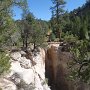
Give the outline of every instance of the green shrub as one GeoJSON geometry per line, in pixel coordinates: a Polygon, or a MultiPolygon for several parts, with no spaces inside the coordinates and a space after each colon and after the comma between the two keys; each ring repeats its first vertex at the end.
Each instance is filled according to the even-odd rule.
{"type": "Polygon", "coordinates": [[[78,40],[78,37],[74,37],[73,34],[69,35],[70,34],[66,34],[64,37],[64,40],[67,42],[74,42],[78,40]]]}
{"type": "Polygon", "coordinates": [[[89,41],[87,40],[80,40],[76,42],[75,42],[73,46],[70,51],[72,54],[73,58],[74,59],[70,61],[68,65],[69,65],[70,73],[70,79],[74,80],[77,81],[75,80],[80,80],[86,83],[90,84],[90,56],[88,51],[88,47],[89,41]]]}
{"type": "Polygon", "coordinates": [[[56,38],[54,33],[53,32],[50,36],[51,41],[55,41],[56,38]]]}
{"type": "Polygon", "coordinates": [[[10,59],[8,55],[7,57],[5,52],[0,52],[0,75],[3,74],[3,73],[8,71],[10,67],[10,60],[9,62],[10,59]]]}

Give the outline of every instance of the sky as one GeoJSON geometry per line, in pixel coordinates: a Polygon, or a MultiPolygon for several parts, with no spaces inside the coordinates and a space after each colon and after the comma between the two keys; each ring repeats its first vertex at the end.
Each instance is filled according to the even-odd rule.
{"type": "MultiPolygon", "coordinates": [[[[32,12],[36,18],[44,20],[50,20],[51,16],[51,12],[50,8],[52,5],[52,4],[51,0],[28,0],[28,4],[30,12],[32,12]]],[[[72,11],[72,10],[77,8],[83,5],[84,3],[85,5],[86,0],[65,0],[66,2],[65,8],[64,9],[68,11],[72,11]]],[[[20,19],[21,19],[21,16],[22,12],[19,8],[15,7],[14,7],[13,11],[14,9],[14,16],[13,17],[15,20],[20,19]]]]}

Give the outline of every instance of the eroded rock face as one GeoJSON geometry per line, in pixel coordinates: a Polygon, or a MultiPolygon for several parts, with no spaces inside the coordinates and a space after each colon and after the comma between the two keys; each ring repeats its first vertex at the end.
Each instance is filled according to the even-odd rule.
{"type": "Polygon", "coordinates": [[[67,67],[67,63],[69,59],[69,55],[70,57],[69,53],[67,53],[59,51],[60,50],[56,47],[54,46],[50,46],[52,47],[47,50],[46,59],[46,77],[50,78],[49,79],[49,83],[52,87],[52,90],[69,90],[69,84],[67,83],[69,83],[66,79],[66,77],[68,73],[67,67]]]}
{"type": "Polygon", "coordinates": [[[9,80],[4,78],[0,78],[0,86],[1,90],[17,90],[17,88],[15,84],[11,81],[9,81],[9,80]]]}
{"type": "Polygon", "coordinates": [[[11,53],[11,64],[10,73],[8,75],[4,76],[3,80],[5,78],[7,78],[8,82],[10,82],[8,86],[9,86],[10,85],[12,86],[8,89],[4,89],[6,86],[7,88],[7,85],[4,84],[7,82],[3,83],[0,82],[0,86],[2,89],[3,90],[50,90],[50,89],[46,82],[45,77],[45,52],[44,50],[40,48],[40,52],[36,53],[35,57],[34,54],[32,54],[33,60],[36,64],[34,65],[32,64],[32,60],[26,58],[25,55],[26,53],[22,51],[16,52],[11,53]],[[23,57],[22,55],[23,52],[23,57]]]}
{"type": "Polygon", "coordinates": [[[46,55],[46,62],[45,60],[46,64],[46,77],[48,77],[49,83],[50,85],[54,83],[56,78],[56,73],[57,63],[58,59],[57,61],[58,57],[57,52],[57,48],[53,46],[50,46],[52,47],[48,49],[46,55]]]}
{"type": "Polygon", "coordinates": [[[74,87],[73,82],[72,82],[68,80],[67,79],[69,72],[67,65],[67,64],[69,61],[70,59],[71,61],[71,56],[69,52],[63,52],[59,51],[59,48],[58,51],[58,62],[56,76],[56,90],[74,90],[74,87]]]}
{"type": "Polygon", "coordinates": [[[49,80],[49,85],[51,86],[51,90],[90,90],[90,86],[87,85],[83,83],[79,82],[77,86],[77,87],[73,84],[75,83],[69,80],[67,80],[68,74],[69,76],[69,71],[67,66],[67,62],[68,64],[69,60],[72,60],[72,57],[70,53],[68,52],[63,51],[62,53],[61,48],[62,47],[58,47],[52,46],[47,50],[46,55],[46,76],[49,80]]]}

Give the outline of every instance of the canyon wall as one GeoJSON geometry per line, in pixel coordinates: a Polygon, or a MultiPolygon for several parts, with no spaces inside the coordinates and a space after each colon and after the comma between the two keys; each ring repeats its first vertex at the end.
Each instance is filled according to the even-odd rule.
{"type": "Polygon", "coordinates": [[[45,61],[46,65],[46,77],[48,78],[48,82],[51,87],[51,90],[90,90],[90,87],[87,85],[81,82],[78,83],[78,86],[75,85],[74,82],[73,82],[68,79],[67,79],[69,75],[69,70],[67,64],[71,59],[72,61],[72,57],[70,53],[66,51],[62,51],[61,49],[62,49],[61,47],[51,46],[51,47],[47,49],[46,54],[46,63],[45,61]]]}
{"type": "Polygon", "coordinates": [[[45,78],[45,52],[44,50],[40,48],[39,51],[41,52],[37,52],[31,53],[32,52],[25,53],[27,52],[21,51],[11,52],[10,56],[11,58],[10,63],[11,61],[11,67],[9,73],[5,74],[4,76],[0,77],[0,90],[50,90],[50,89],[45,78]]]}
{"type": "Polygon", "coordinates": [[[44,49],[39,48],[39,51],[41,52],[33,52],[35,53],[21,51],[11,52],[10,56],[11,58],[10,63],[11,61],[11,67],[9,73],[1,77],[0,78],[0,88],[2,88],[2,90],[90,90],[90,86],[86,85],[85,83],[79,82],[77,83],[77,87],[73,82],[68,79],[67,78],[69,74],[69,70],[67,64],[70,61],[68,60],[72,60],[72,57],[70,53],[65,51],[62,51],[61,48],[62,47],[56,46],[51,45],[46,51],[46,53],[44,49]],[[47,80],[48,78],[48,82],[47,80]]]}

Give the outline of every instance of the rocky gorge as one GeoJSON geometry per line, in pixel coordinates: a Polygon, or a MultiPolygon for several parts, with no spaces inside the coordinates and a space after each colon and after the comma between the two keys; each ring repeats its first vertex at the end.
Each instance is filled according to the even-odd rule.
{"type": "Polygon", "coordinates": [[[61,47],[58,45],[51,45],[45,50],[41,48],[39,48],[39,52],[35,52],[33,53],[29,52],[25,52],[21,50],[19,51],[15,51],[10,53],[11,60],[10,58],[11,66],[10,70],[7,75],[6,73],[4,76],[0,77],[0,86],[1,90],[90,90],[90,86],[82,82],[78,82],[78,84],[76,87],[75,83],[69,80],[67,80],[67,78],[69,74],[68,66],[67,66],[69,61],[72,59],[70,52],[66,51],[62,51],[61,47]]]}
{"type": "Polygon", "coordinates": [[[47,51],[45,62],[46,68],[46,76],[48,79],[48,83],[50,87],[51,85],[51,90],[90,90],[90,86],[85,83],[81,81],[77,82],[79,81],[73,81],[69,79],[68,79],[70,72],[70,70],[68,68],[68,64],[72,59],[73,61],[72,56],[72,55],[66,48],[68,47],[63,46],[59,46],[55,45],[54,47],[54,45],[50,47],[47,51]]]}

